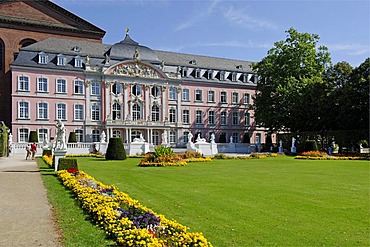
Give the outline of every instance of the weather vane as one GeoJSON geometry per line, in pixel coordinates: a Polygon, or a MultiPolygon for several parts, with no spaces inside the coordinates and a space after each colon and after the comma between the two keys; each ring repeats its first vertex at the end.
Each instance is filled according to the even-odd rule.
{"type": "Polygon", "coordinates": [[[126,34],[130,33],[129,32],[129,28],[126,28],[126,34]]]}

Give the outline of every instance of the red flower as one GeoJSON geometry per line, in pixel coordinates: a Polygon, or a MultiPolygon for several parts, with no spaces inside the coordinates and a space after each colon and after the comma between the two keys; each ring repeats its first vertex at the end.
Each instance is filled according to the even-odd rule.
{"type": "Polygon", "coordinates": [[[70,173],[78,173],[78,170],[75,168],[69,168],[68,171],[70,173]]]}

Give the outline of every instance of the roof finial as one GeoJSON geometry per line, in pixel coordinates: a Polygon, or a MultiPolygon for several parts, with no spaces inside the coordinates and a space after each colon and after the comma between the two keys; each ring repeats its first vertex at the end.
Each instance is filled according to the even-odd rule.
{"type": "Polygon", "coordinates": [[[126,34],[130,33],[129,32],[129,28],[126,28],[126,34]]]}

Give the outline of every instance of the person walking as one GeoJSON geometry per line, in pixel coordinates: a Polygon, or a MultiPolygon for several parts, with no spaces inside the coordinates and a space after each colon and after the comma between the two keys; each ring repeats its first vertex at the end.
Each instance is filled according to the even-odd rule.
{"type": "Polygon", "coordinates": [[[35,142],[31,145],[32,159],[33,161],[35,159],[35,155],[37,151],[37,146],[35,142]]]}
{"type": "Polygon", "coordinates": [[[31,148],[30,144],[27,144],[26,149],[26,153],[27,151],[26,156],[26,160],[31,157],[31,148]]]}

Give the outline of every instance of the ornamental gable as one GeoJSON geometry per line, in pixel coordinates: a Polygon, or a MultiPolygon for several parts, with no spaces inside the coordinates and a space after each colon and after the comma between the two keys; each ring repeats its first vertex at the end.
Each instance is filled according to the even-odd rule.
{"type": "Polygon", "coordinates": [[[108,68],[104,74],[109,75],[127,76],[132,77],[136,77],[160,79],[166,78],[165,74],[157,68],[149,64],[141,62],[135,61],[132,61],[128,62],[123,62],[117,65],[111,66],[113,67],[108,68]]]}

